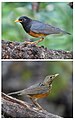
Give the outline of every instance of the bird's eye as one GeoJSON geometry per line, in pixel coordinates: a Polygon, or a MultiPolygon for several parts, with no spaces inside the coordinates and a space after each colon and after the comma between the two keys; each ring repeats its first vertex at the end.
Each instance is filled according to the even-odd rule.
{"type": "Polygon", "coordinates": [[[49,77],[52,78],[52,76],[49,77]]]}
{"type": "Polygon", "coordinates": [[[18,20],[21,22],[24,20],[20,19],[18,20]]]}

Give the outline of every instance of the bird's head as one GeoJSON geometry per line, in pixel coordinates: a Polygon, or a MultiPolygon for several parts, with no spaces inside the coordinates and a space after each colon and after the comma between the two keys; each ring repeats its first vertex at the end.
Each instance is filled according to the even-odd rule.
{"type": "Polygon", "coordinates": [[[31,19],[25,16],[22,16],[18,19],[14,21],[16,22],[20,22],[22,25],[24,23],[25,24],[29,22],[30,20],[31,22],[31,19]]]}
{"type": "Polygon", "coordinates": [[[55,75],[50,75],[46,76],[43,83],[48,86],[50,86],[52,83],[55,77],[56,77],[60,74],[53,74],[55,75]]]}

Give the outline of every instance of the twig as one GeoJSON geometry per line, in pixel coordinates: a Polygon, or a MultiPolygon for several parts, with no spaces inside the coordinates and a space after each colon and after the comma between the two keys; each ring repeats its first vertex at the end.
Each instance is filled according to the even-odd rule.
{"type": "Polygon", "coordinates": [[[45,110],[39,110],[35,107],[33,107],[33,105],[23,101],[17,99],[7,95],[4,93],[2,93],[2,112],[4,117],[20,118],[57,118],[61,117],[50,113],[49,113],[45,110]]]}

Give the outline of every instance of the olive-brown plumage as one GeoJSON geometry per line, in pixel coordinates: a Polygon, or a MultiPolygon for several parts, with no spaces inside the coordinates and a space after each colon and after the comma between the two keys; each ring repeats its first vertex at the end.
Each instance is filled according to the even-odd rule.
{"type": "Polygon", "coordinates": [[[16,92],[10,93],[8,95],[16,94],[21,95],[26,95],[31,99],[34,104],[40,108],[42,107],[37,103],[37,101],[38,99],[48,96],[48,95],[51,91],[52,87],[52,83],[55,77],[59,75],[57,74],[53,74],[55,75],[49,75],[45,77],[44,81],[37,84],[35,84],[26,89],[16,92]]]}

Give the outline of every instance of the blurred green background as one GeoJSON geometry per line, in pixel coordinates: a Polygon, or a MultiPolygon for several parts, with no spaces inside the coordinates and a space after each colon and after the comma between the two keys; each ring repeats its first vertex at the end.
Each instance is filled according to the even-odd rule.
{"type": "Polygon", "coordinates": [[[28,39],[31,39],[33,41],[37,40],[37,38],[34,38],[27,34],[23,29],[20,23],[15,23],[14,21],[21,16],[23,16],[24,15],[36,20],[43,21],[41,22],[47,23],[60,28],[66,31],[71,33],[71,35],[60,35],[62,36],[55,35],[51,35],[47,36],[43,42],[39,43],[39,45],[42,45],[50,49],[57,49],[68,50],[72,50],[73,45],[73,34],[72,36],[73,30],[73,11],[70,7],[67,2],[42,2],[38,3],[28,2],[3,2],[2,5],[2,39],[7,40],[13,41],[17,41],[22,42],[28,39]]]}
{"type": "MultiPolygon", "coordinates": [[[[13,92],[24,89],[31,86],[32,85],[43,81],[46,76],[52,74],[58,73],[59,75],[55,80],[53,83],[53,86],[52,91],[49,95],[48,97],[41,99],[38,101],[41,105],[43,108],[52,113],[59,115],[63,117],[73,117],[73,74],[73,63],[69,61],[51,61],[45,62],[47,61],[41,62],[43,61],[36,62],[38,61],[32,62],[19,62],[7,61],[5,62],[6,61],[2,62],[2,90],[4,93],[8,93],[13,92]]],[[[14,97],[18,97],[17,98],[22,100],[27,101],[30,103],[29,99],[24,95],[20,96],[15,95],[14,97]]]]}

